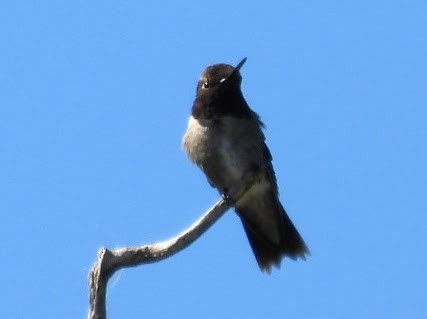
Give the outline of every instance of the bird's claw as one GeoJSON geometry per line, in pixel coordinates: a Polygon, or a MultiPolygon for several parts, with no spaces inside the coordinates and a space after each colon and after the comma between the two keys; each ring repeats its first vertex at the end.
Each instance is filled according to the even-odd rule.
{"type": "Polygon", "coordinates": [[[233,204],[233,202],[232,198],[228,192],[225,192],[221,194],[222,199],[228,204],[233,204]]]}

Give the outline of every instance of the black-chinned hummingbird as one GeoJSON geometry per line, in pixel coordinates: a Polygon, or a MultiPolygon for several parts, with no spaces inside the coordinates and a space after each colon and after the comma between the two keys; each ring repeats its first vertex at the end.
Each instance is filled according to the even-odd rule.
{"type": "Polygon", "coordinates": [[[192,107],[187,129],[183,138],[183,147],[191,161],[201,168],[211,185],[217,189],[225,198],[246,179],[255,181],[248,188],[244,194],[234,202],[234,208],[240,218],[257,261],[261,270],[270,273],[272,265],[279,267],[282,257],[287,256],[293,259],[304,258],[309,252],[307,247],[279,200],[278,188],[272,162],[272,156],[265,142],[265,137],[262,130],[264,126],[257,113],[251,110],[242,94],[241,87],[242,78],[239,70],[245,62],[246,57],[235,67],[222,63],[209,66],[203,71],[197,85],[196,97],[192,107]]]}

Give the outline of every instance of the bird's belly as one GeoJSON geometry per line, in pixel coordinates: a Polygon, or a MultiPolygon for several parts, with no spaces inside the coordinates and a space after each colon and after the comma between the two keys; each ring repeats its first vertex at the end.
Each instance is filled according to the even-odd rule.
{"type": "Polygon", "coordinates": [[[229,184],[234,184],[241,180],[244,174],[247,169],[247,164],[249,161],[246,155],[243,151],[239,149],[238,145],[234,144],[226,138],[223,138],[220,142],[218,146],[218,160],[221,164],[223,170],[222,174],[225,180],[229,181],[229,184]]]}
{"type": "Polygon", "coordinates": [[[183,146],[189,157],[192,161],[202,169],[207,176],[211,184],[217,187],[221,192],[226,189],[230,189],[238,183],[242,178],[245,172],[248,170],[249,162],[247,151],[241,147],[241,143],[214,126],[210,125],[203,125],[197,120],[191,117],[188,126],[187,131],[183,139],[183,146]]]}

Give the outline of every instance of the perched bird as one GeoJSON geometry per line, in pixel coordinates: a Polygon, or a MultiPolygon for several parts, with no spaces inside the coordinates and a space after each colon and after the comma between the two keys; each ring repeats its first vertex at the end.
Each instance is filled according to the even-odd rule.
{"type": "Polygon", "coordinates": [[[236,67],[226,64],[217,64],[209,66],[204,70],[198,82],[196,96],[192,107],[187,129],[183,138],[183,147],[191,161],[197,165],[205,174],[210,184],[217,189],[225,197],[232,195],[241,185],[242,181],[252,180],[252,184],[247,186],[247,191],[233,202],[235,210],[240,218],[257,261],[261,270],[270,273],[272,265],[279,267],[282,257],[287,256],[293,259],[301,258],[305,259],[308,249],[280,202],[275,174],[272,164],[272,157],[268,148],[265,143],[265,137],[262,131],[264,126],[259,117],[248,105],[241,91],[241,78],[240,69],[245,62],[246,57],[236,67]]]}

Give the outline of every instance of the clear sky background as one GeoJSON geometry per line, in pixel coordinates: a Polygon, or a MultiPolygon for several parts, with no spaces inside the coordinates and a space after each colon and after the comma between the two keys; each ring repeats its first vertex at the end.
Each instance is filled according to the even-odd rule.
{"type": "Polygon", "coordinates": [[[150,243],[170,237],[190,224],[219,198],[217,192],[209,186],[201,172],[188,161],[180,146],[200,73],[207,65],[220,62],[235,64],[247,55],[242,86],[248,103],[263,118],[281,192],[282,201],[313,253],[307,261],[284,260],[281,268],[268,275],[260,273],[238,218],[231,210],[199,240],[183,252],[159,263],[121,271],[112,278],[108,290],[108,318],[427,318],[427,168],[427,1],[412,1],[6,1],[0,3],[0,218],[1,318],[85,318],[88,304],[86,276],[100,247],[114,248],[150,243]]]}

